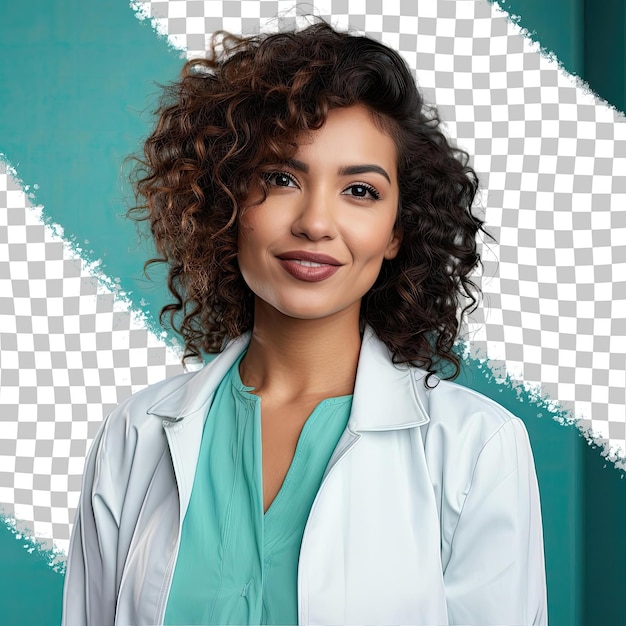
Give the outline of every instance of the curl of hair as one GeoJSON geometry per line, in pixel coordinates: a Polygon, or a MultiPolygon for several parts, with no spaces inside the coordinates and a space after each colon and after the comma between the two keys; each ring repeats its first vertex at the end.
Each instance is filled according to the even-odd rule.
{"type": "Polygon", "coordinates": [[[451,145],[442,131],[436,110],[424,103],[407,66],[398,53],[373,39],[339,32],[321,20],[303,30],[243,37],[218,32],[206,59],[187,61],[180,80],[166,88],[157,113],[158,123],[144,144],[144,156],[136,169],[134,184],[140,203],[128,212],[135,219],[148,221],[160,256],[145,263],[168,263],[168,286],[175,300],[160,311],[185,341],[185,358],[221,351],[226,338],[233,338],[252,328],[254,299],[242,277],[237,262],[237,230],[240,211],[254,181],[264,188],[263,167],[286,162],[296,151],[300,134],[320,128],[332,108],[365,105],[380,128],[392,137],[397,145],[400,197],[397,225],[402,234],[401,250],[395,259],[384,262],[378,279],[362,301],[360,322],[370,324],[392,353],[395,363],[413,363],[433,374],[445,361],[453,365],[452,378],[459,373],[459,359],[453,349],[463,315],[476,307],[480,292],[469,276],[479,263],[476,238],[484,223],[471,211],[478,185],[467,154],[451,145]]]}

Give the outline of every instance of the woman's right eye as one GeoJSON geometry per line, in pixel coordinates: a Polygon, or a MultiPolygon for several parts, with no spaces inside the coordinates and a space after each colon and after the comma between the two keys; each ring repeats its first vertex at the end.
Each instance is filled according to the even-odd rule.
{"type": "Polygon", "coordinates": [[[272,172],[265,175],[265,179],[268,184],[278,187],[298,187],[297,183],[294,177],[284,172],[272,172]]]}

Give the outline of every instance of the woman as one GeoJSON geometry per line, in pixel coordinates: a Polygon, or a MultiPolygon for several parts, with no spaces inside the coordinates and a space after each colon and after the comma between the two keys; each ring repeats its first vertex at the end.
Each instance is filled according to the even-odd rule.
{"type": "Polygon", "coordinates": [[[158,125],[146,143],[144,169],[137,185],[162,261],[169,263],[169,286],[176,300],[162,309],[185,340],[186,356],[220,352],[204,369],[153,385],[124,402],[105,422],[90,451],[68,562],[64,614],[65,624],[391,624],[543,624],[547,622],[540,507],[532,457],[523,423],[494,402],[435,375],[456,376],[460,362],[452,350],[463,312],[476,303],[476,289],[469,277],[478,263],[475,238],[483,223],[471,211],[477,184],[465,154],[449,146],[435,113],[426,107],[400,55],[371,39],[340,33],[321,21],[299,32],[241,38],[227,36],[208,60],[189,63],[161,106],[158,125]]]}

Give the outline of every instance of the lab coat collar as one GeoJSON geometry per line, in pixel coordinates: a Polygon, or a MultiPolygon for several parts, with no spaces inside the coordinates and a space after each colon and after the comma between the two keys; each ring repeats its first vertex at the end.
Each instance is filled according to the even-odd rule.
{"type": "Polygon", "coordinates": [[[405,365],[394,365],[388,348],[377,336],[372,328],[367,326],[364,333],[358,365],[352,407],[348,428],[356,432],[363,431],[377,431],[396,430],[420,426],[429,421],[427,408],[428,404],[427,391],[422,383],[427,372],[405,365]]]}
{"type": "MultiPolygon", "coordinates": [[[[372,328],[367,326],[364,333],[358,365],[351,413],[347,427],[354,432],[395,430],[420,426],[429,421],[427,409],[427,393],[423,382],[426,372],[406,365],[393,365],[388,348],[376,335],[372,328]]],[[[199,411],[207,412],[209,404],[218,385],[237,358],[247,347],[251,336],[249,332],[228,343],[223,352],[201,370],[193,375],[182,385],[169,394],[159,400],[148,409],[147,413],[172,421],[177,422],[199,411]]]]}

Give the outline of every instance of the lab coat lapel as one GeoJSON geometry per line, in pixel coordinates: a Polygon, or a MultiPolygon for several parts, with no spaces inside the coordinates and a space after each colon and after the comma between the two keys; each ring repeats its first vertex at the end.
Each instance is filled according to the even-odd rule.
{"type": "Polygon", "coordinates": [[[370,326],[365,327],[358,364],[351,412],[347,427],[340,439],[332,455],[324,475],[324,479],[334,466],[357,442],[362,432],[375,431],[396,430],[421,426],[429,422],[427,410],[428,401],[423,379],[426,373],[418,369],[392,363],[392,357],[387,347],[377,336],[370,326]]]}
{"type": "Polygon", "coordinates": [[[180,523],[182,523],[189,502],[197,465],[204,423],[215,392],[221,381],[237,358],[250,342],[250,332],[227,344],[223,352],[201,370],[196,373],[184,384],[152,405],[147,413],[162,418],[178,488],[180,503],[180,523]]]}

